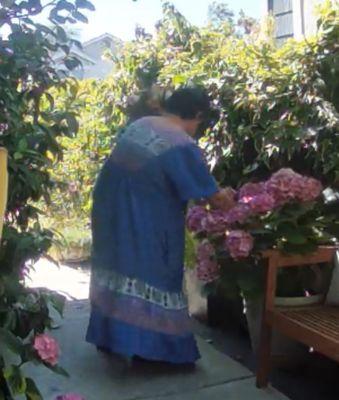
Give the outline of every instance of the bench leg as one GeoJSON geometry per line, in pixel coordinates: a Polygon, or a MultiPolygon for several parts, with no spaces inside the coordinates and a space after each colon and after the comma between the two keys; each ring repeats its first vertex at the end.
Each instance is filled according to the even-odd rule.
{"type": "Polygon", "coordinates": [[[258,353],[258,362],[257,371],[256,384],[258,388],[266,388],[268,384],[268,378],[271,366],[271,352],[272,332],[272,327],[265,322],[263,322],[261,332],[260,345],[258,353]]]}

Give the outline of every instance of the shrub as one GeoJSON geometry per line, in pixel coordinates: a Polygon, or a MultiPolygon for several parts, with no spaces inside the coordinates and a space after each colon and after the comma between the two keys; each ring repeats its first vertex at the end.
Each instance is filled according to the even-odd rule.
{"type": "MultiPolygon", "coordinates": [[[[51,231],[42,227],[39,221],[39,211],[34,204],[41,199],[48,199],[52,183],[48,169],[51,164],[51,158],[62,158],[62,148],[56,138],[64,136],[73,136],[77,130],[75,114],[64,109],[58,109],[54,107],[55,100],[51,93],[52,88],[64,87],[71,91],[75,83],[63,81],[52,60],[53,53],[59,51],[64,55],[64,64],[69,68],[74,68],[80,64],[70,53],[70,46],[78,43],[69,40],[62,25],[69,22],[85,21],[86,17],[82,13],[82,9],[94,9],[90,2],[84,0],[68,1],[58,0],[44,5],[38,0],[18,1],[1,1],[0,26],[8,28],[8,37],[0,37],[0,124],[1,128],[0,145],[8,150],[9,188],[8,204],[0,253],[1,270],[0,275],[0,339],[2,344],[0,352],[0,397],[7,399],[20,395],[25,395],[27,399],[42,399],[34,382],[23,374],[21,366],[29,362],[39,362],[59,373],[66,374],[57,364],[56,355],[50,354],[51,358],[41,359],[42,352],[35,347],[37,337],[53,326],[49,310],[50,305],[62,312],[63,299],[44,290],[31,290],[24,286],[24,277],[30,265],[49,249],[54,236],[51,231]],[[48,11],[51,27],[38,23],[35,16],[48,11]],[[44,110],[43,103],[49,103],[44,110]]],[[[54,341],[44,336],[51,345],[54,341]]]]}

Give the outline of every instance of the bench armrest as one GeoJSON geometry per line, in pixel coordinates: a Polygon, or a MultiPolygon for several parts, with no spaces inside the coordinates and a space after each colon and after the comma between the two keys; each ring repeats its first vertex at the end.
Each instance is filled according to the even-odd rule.
{"type": "Polygon", "coordinates": [[[276,290],[276,284],[278,268],[289,267],[297,267],[331,262],[333,260],[335,253],[338,249],[338,247],[332,246],[320,246],[314,253],[302,255],[286,255],[277,250],[269,250],[262,253],[262,255],[267,261],[266,289],[265,292],[265,311],[272,310],[274,309],[274,305],[276,290]]]}

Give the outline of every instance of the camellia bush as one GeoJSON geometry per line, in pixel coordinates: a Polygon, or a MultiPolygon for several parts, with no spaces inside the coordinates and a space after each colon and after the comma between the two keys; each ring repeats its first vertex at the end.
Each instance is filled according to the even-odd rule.
{"type": "Polygon", "coordinates": [[[62,147],[57,139],[64,136],[73,137],[79,127],[74,112],[55,107],[55,99],[51,93],[61,87],[71,92],[75,90],[76,82],[66,81],[53,63],[53,53],[64,54],[63,64],[69,69],[79,66],[79,61],[72,56],[71,47],[79,44],[73,40],[69,40],[63,25],[88,20],[82,11],[94,8],[88,0],[57,0],[46,3],[36,0],[19,1],[13,0],[0,0],[0,25],[3,36],[0,36],[0,145],[8,150],[9,188],[8,203],[0,252],[0,399],[11,399],[22,396],[30,400],[42,399],[35,382],[24,374],[22,367],[28,363],[42,364],[54,371],[66,375],[65,371],[58,365],[59,345],[45,330],[54,328],[50,312],[51,306],[62,314],[63,298],[46,290],[28,289],[23,282],[30,266],[48,250],[53,240],[53,232],[40,225],[40,210],[34,205],[41,199],[48,201],[53,183],[48,172],[54,158],[62,159],[62,147]],[[38,22],[37,17],[43,13],[49,17],[48,26],[38,22]]]}

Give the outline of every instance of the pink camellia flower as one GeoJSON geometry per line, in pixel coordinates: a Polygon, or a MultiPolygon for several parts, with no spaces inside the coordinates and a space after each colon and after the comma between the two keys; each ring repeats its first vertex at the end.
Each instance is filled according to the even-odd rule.
{"type": "Polygon", "coordinates": [[[323,190],[323,186],[322,186],[321,182],[313,178],[305,177],[304,177],[297,193],[297,199],[303,202],[307,202],[316,200],[321,194],[323,190]]]}
{"type": "Polygon", "coordinates": [[[244,223],[251,216],[252,212],[251,208],[248,204],[240,203],[239,203],[225,214],[225,221],[228,226],[232,225],[236,223],[244,223]]]}
{"type": "Polygon", "coordinates": [[[201,226],[203,230],[204,231],[211,234],[224,234],[226,230],[227,226],[227,221],[225,216],[225,212],[224,212],[220,210],[211,210],[211,211],[207,213],[205,217],[201,220],[201,226]]]}
{"type": "Polygon", "coordinates": [[[83,397],[78,394],[72,393],[68,393],[70,394],[60,395],[55,398],[55,400],[86,400],[83,397]]]}
{"type": "Polygon", "coordinates": [[[288,202],[297,198],[297,194],[299,191],[303,181],[303,177],[295,172],[291,169],[280,169],[277,173],[273,174],[271,178],[266,182],[265,188],[267,192],[273,197],[277,205],[282,205],[288,202]]]}
{"type": "Polygon", "coordinates": [[[57,364],[60,352],[58,343],[55,339],[45,334],[42,334],[35,337],[33,345],[34,348],[37,352],[42,361],[53,366],[57,364]]]}
{"type": "Polygon", "coordinates": [[[259,183],[248,183],[242,186],[240,189],[238,193],[238,198],[240,202],[242,202],[247,203],[246,199],[250,198],[249,199],[262,194],[265,190],[265,185],[264,181],[259,183]]]}
{"type": "Polygon", "coordinates": [[[273,210],[275,208],[276,204],[275,200],[272,195],[271,195],[267,193],[263,193],[263,194],[258,195],[251,197],[253,198],[248,199],[247,205],[250,207],[251,211],[255,214],[263,214],[273,210]]]}
{"type": "Polygon", "coordinates": [[[207,211],[205,207],[201,206],[195,206],[193,207],[192,207],[188,210],[186,222],[188,230],[195,233],[199,233],[203,231],[204,230],[202,226],[202,221],[207,215],[207,211]]]}
{"type": "Polygon", "coordinates": [[[208,283],[215,281],[219,278],[220,268],[215,258],[215,251],[213,245],[207,240],[203,240],[199,245],[197,251],[197,276],[199,280],[208,283]]]}
{"type": "Polygon", "coordinates": [[[247,258],[250,254],[253,248],[254,240],[252,236],[247,232],[240,230],[235,230],[228,233],[226,240],[226,247],[230,254],[233,259],[247,258]]]}

